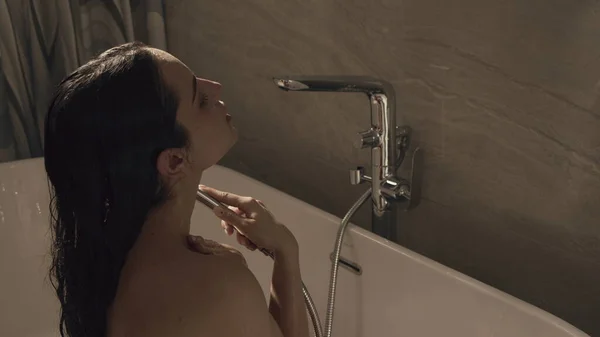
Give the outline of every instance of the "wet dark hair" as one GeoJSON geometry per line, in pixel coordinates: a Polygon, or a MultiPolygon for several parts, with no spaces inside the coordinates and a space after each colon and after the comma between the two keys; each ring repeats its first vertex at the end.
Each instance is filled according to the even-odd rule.
{"type": "Polygon", "coordinates": [[[128,253],[136,240],[149,212],[167,198],[156,165],[158,155],[167,148],[185,148],[189,145],[186,130],[176,121],[177,97],[164,83],[154,56],[147,46],[136,41],[115,47],[104,52],[76,70],[60,83],[47,113],[45,124],[45,167],[49,180],[51,201],[50,208],[53,239],[50,276],[61,305],[60,332],[62,337],[105,337],[107,330],[107,312],[115,296],[121,271],[128,253]]]}

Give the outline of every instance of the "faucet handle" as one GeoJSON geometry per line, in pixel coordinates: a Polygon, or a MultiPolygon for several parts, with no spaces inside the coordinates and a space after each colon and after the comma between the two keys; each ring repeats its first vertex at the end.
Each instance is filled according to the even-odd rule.
{"type": "Polygon", "coordinates": [[[423,152],[419,146],[414,150],[412,158],[411,177],[410,185],[411,197],[407,210],[413,209],[419,205],[421,200],[421,195],[423,176],[423,152]]]}
{"type": "Polygon", "coordinates": [[[350,170],[350,181],[351,185],[358,185],[364,182],[369,181],[369,183],[372,179],[372,178],[364,174],[364,167],[359,166],[354,170],[350,170]]]}
{"type": "Polygon", "coordinates": [[[405,158],[406,153],[410,146],[410,142],[412,131],[411,127],[405,126],[396,126],[396,137],[397,155],[395,165],[395,169],[398,170],[402,164],[405,158]]]}
{"type": "Polygon", "coordinates": [[[355,148],[359,149],[363,149],[369,147],[376,147],[379,142],[379,135],[377,131],[373,129],[369,129],[369,130],[361,132],[358,133],[358,137],[354,143],[355,148]]]}
{"type": "Polygon", "coordinates": [[[410,181],[403,178],[395,177],[391,177],[383,181],[381,185],[381,192],[393,200],[401,202],[404,206],[400,207],[405,211],[411,210],[419,205],[421,198],[422,174],[422,153],[421,149],[417,147],[414,152],[412,158],[411,176],[410,181]]]}

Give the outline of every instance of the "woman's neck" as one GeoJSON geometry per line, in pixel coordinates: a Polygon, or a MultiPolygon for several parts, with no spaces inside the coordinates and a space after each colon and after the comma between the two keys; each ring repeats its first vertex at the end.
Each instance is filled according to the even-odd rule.
{"type": "Polygon", "coordinates": [[[170,198],[161,205],[149,213],[145,223],[142,228],[138,241],[143,245],[151,245],[152,250],[157,251],[181,247],[187,243],[187,237],[190,231],[190,223],[192,214],[196,201],[196,193],[199,179],[198,181],[178,184],[177,188],[174,188],[170,198]]]}

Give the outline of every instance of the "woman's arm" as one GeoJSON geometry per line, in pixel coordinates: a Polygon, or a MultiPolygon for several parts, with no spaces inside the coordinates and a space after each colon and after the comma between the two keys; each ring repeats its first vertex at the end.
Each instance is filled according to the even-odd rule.
{"type": "Polygon", "coordinates": [[[271,293],[269,305],[269,311],[279,326],[282,332],[285,337],[309,337],[308,321],[306,309],[302,291],[302,283],[299,262],[299,251],[297,246],[287,248],[286,250],[275,254],[271,286],[271,293]]]}
{"type": "Polygon", "coordinates": [[[251,250],[259,248],[265,249],[274,253],[274,267],[272,277],[269,311],[285,337],[309,337],[307,316],[302,293],[302,283],[300,273],[298,243],[289,229],[275,219],[262,202],[250,197],[245,197],[203,186],[199,187],[224,205],[213,209],[214,214],[222,220],[222,226],[229,235],[236,233],[238,243],[251,250]]]}

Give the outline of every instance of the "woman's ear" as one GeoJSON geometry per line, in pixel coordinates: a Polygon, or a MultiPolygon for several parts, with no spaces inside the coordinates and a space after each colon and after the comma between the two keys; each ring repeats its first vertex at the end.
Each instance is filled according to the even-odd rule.
{"type": "Polygon", "coordinates": [[[171,177],[176,176],[183,173],[185,162],[185,152],[181,149],[177,149],[176,148],[163,150],[158,156],[156,165],[159,172],[163,177],[171,177]]]}

